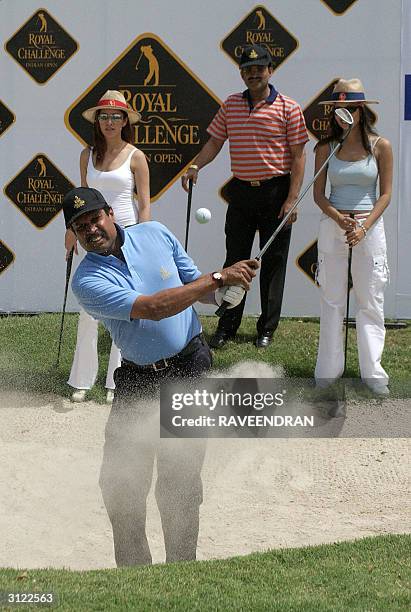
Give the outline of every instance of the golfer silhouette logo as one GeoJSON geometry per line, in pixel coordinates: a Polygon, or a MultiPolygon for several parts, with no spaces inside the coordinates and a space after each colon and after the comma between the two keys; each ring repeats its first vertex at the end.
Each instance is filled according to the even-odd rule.
{"type": "Polygon", "coordinates": [[[135,69],[138,70],[139,68],[140,61],[143,55],[148,60],[149,68],[148,74],[144,80],[144,86],[147,86],[154,77],[154,81],[151,85],[158,86],[159,84],[159,63],[154,53],[151,45],[144,45],[140,47],[140,55],[137,61],[135,69]]]}
{"type": "Polygon", "coordinates": [[[262,10],[256,10],[256,16],[258,17],[259,21],[257,28],[259,30],[265,30],[266,28],[266,21],[265,17],[262,12],[262,10]]]}
{"type": "Polygon", "coordinates": [[[40,21],[40,32],[47,32],[47,21],[44,15],[44,13],[40,12],[36,14],[37,15],[40,21]]]}
{"type": "Polygon", "coordinates": [[[39,170],[38,176],[41,177],[45,177],[46,175],[46,166],[44,161],[42,157],[38,157],[37,159],[36,168],[39,166],[40,167],[39,170]]]}

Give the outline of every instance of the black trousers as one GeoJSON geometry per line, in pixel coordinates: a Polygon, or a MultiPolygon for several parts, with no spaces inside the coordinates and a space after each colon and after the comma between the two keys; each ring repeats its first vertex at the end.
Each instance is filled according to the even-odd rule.
{"type": "Polygon", "coordinates": [[[199,527],[199,509],[203,496],[201,472],[205,454],[206,441],[197,439],[159,439],[160,424],[158,391],[161,380],[169,378],[196,378],[211,367],[212,359],[210,350],[204,340],[199,339],[197,348],[192,354],[161,371],[139,370],[124,364],[115,371],[114,377],[116,385],[114,401],[106,427],[103,459],[100,476],[100,485],[104,501],[112,526],[115,557],[118,566],[150,564],[152,559],[146,535],[146,500],[151,486],[155,459],[157,464],[157,478],[155,488],[155,495],[161,518],[167,562],[195,559],[199,527]]]}
{"type": "MultiPolygon", "coordinates": [[[[226,258],[224,268],[236,262],[250,257],[256,231],[259,231],[260,249],[266,243],[282,220],[277,218],[281,208],[288,195],[291,175],[283,175],[264,182],[258,187],[253,187],[249,183],[233,178],[227,194],[229,201],[225,224],[226,246],[226,258]]],[[[262,258],[260,274],[260,288],[261,314],[257,323],[257,335],[273,333],[279,324],[286,273],[287,260],[291,235],[291,224],[282,230],[262,258]]],[[[237,307],[227,310],[219,320],[218,329],[234,336],[240,325],[246,297],[237,307]]]]}

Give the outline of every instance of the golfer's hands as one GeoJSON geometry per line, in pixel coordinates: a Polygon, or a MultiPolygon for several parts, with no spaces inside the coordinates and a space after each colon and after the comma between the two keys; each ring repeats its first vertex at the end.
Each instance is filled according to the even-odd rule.
{"type": "Polygon", "coordinates": [[[189,168],[185,174],[183,175],[181,180],[183,189],[187,192],[189,191],[189,182],[190,178],[193,182],[193,185],[195,185],[197,181],[198,175],[198,170],[194,168],[189,168]]]}
{"type": "Polygon", "coordinates": [[[216,290],[215,295],[215,300],[218,306],[222,306],[221,305],[223,301],[229,304],[226,309],[234,308],[240,304],[246,292],[241,286],[228,286],[216,290]]]}
{"type": "Polygon", "coordinates": [[[255,258],[250,260],[245,260],[238,262],[231,266],[221,270],[221,273],[224,287],[235,286],[240,286],[247,292],[250,288],[250,284],[252,280],[256,275],[256,270],[259,268],[260,264],[255,258]]]}
{"type": "MultiPolygon", "coordinates": [[[[281,219],[285,217],[291,209],[294,204],[295,204],[296,200],[294,199],[287,199],[283,204],[278,215],[278,219],[281,219]]],[[[289,225],[297,221],[297,209],[293,211],[293,212],[290,216],[286,224],[287,225],[289,225]]]]}
{"type": "Polygon", "coordinates": [[[65,244],[66,254],[65,259],[67,260],[70,253],[73,248],[76,255],[78,255],[77,239],[74,233],[71,229],[67,229],[65,235],[65,244]]]}

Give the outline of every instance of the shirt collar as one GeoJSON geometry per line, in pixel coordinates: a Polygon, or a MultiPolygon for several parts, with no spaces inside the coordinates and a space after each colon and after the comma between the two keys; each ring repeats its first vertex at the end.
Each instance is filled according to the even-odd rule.
{"type": "MultiPolygon", "coordinates": [[[[268,104],[272,104],[275,100],[278,94],[277,90],[274,87],[271,83],[268,84],[270,91],[270,92],[268,96],[264,101],[268,104]]],[[[253,106],[250,94],[248,87],[246,90],[242,92],[242,97],[246,99],[251,110],[253,106]]]]}

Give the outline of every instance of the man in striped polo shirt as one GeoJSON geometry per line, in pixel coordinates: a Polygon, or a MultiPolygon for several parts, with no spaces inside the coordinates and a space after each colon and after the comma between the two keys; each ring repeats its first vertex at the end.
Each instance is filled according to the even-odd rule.
{"type": "MultiPolygon", "coordinates": [[[[301,107],[292,99],[276,91],[269,81],[273,72],[272,59],[267,49],[254,45],[245,48],[240,59],[240,74],[247,88],[244,92],[229,96],[217,113],[207,130],[210,137],[182,179],[183,188],[187,191],[189,178],[196,184],[199,170],[216,158],[224,143],[228,139],[233,177],[227,192],[229,203],[225,224],[226,244],[226,259],[223,267],[232,265],[236,261],[249,258],[256,230],[259,230],[260,248],[265,244],[297,199],[303,180],[305,164],[304,145],[309,140],[301,107]]],[[[290,218],[289,225],[285,227],[262,258],[260,281],[261,315],[257,323],[257,336],[255,344],[259,348],[268,347],[280,318],[292,223],[298,218],[295,211],[290,218]]],[[[210,342],[212,348],[220,348],[230,339],[234,337],[240,324],[245,303],[245,297],[240,305],[225,312],[219,321],[218,327],[210,342]]]]}

